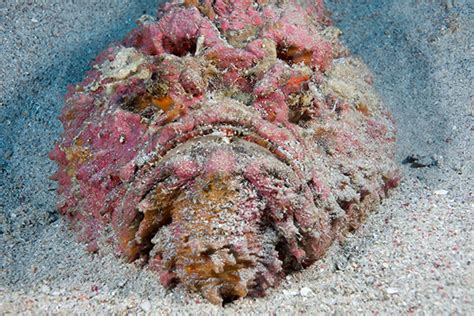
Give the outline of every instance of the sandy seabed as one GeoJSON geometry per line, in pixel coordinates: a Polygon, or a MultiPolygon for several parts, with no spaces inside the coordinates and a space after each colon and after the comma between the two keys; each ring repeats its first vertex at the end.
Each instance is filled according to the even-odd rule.
{"type": "Polygon", "coordinates": [[[421,313],[436,314],[474,314],[473,238],[474,180],[474,5],[471,1],[375,0],[333,0],[326,3],[334,22],[343,32],[343,40],[355,54],[360,56],[374,72],[375,86],[398,123],[398,159],[401,163],[407,156],[420,155],[422,163],[438,165],[414,169],[412,164],[401,164],[404,177],[399,189],[370,216],[365,225],[342,244],[333,246],[325,258],[304,271],[293,274],[264,298],[239,300],[222,308],[206,303],[200,296],[186,293],[181,287],[169,292],[160,285],[155,275],[132,264],[124,264],[111,255],[90,255],[75,239],[55,212],[55,185],[48,177],[56,167],[46,156],[61,130],[57,116],[61,108],[66,85],[80,80],[92,59],[111,42],[119,40],[134,26],[134,21],[143,14],[155,14],[156,1],[9,1],[0,3],[0,207],[0,313],[132,313],[179,314],[183,313],[240,314],[331,314],[335,313],[370,314],[421,313]]]}

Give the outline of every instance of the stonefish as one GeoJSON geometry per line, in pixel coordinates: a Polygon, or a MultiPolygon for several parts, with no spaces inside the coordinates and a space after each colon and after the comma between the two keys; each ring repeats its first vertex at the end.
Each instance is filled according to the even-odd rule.
{"type": "Polygon", "coordinates": [[[263,295],[289,272],[305,268],[323,256],[330,245],[357,227],[399,181],[397,166],[393,160],[395,133],[393,121],[374,91],[370,72],[361,60],[352,56],[338,39],[339,33],[325,13],[322,1],[231,0],[175,1],[162,5],[157,17],[144,17],[128,36],[99,55],[83,81],[69,88],[60,118],[65,130],[50,156],[60,166],[53,177],[58,183],[59,210],[91,252],[111,248],[128,261],[138,260],[156,273],[164,287],[181,284],[191,291],[198,291],[215,305],[241,297],[263,295]]]}

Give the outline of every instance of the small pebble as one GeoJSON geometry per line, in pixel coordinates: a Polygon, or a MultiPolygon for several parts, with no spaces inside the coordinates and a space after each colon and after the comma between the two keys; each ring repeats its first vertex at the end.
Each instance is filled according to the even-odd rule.
{"type": "Polygon", "coordinates": [[[307,287],[302,287],[304,288],[301,288],[300,292],[301,296],[306,297],[308,297],[314,295],[314,293],[311,289],[307,287]]]}
{"type": "Polygon", "coordinates": [[[390,287],[386,289],[387,294],[395,294],[399,292],[400,291],[396,288],[390,287]]]}
{"type": "Polygon", "coordinates": [[[448,191],[446,190],[442,190],[442,189],[440,190],[435,190],[434,193],[436,195],[447,195],[448,193],[448,191]]]}
{"type": "Polygon", "coordinates": [[[150,302],[148,301],[150,300],[145,300],[143,301],[142,301],[140,305],[139,305],[142,310],[146,312],[150,312],[151,311],[151,307],[152,307],[150,302]]]}

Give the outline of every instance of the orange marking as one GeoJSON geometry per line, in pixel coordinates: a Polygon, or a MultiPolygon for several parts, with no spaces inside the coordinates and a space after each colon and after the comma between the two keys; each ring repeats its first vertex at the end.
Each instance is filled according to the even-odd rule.
{"type": "Polygon", "coordinates": [[[282,49],[279,52],[279,58],[285,60],[289,63],[296,64],[303,63],[306,65],[310,65],[312,60],[312,51],[309,51],[305,49],[299,48],[295,46],[290,46],[290,47],[282,49]]]}
{"type": "Polygon", "coordinates": [[[356,109],[363,114],[367,116],[368,115],[370,114],[370,110],[366,104],[362,103],[358,103],[356,106],[356,109]]]}
{"type": "Polygon", "coordinates": [[[162,97],[152,97],[151,102],[154,105],[166,112],[169,111],[174,104],[174,102],[173,100],[169,95],[162,97]]]}
{"type": "Polygon", "coordinates": [[[291,77],[288,81],[287,84],[290,88],[297,88],[303,83],[309,80],[309,75],[304,75],[302,76],[291,77]]]}

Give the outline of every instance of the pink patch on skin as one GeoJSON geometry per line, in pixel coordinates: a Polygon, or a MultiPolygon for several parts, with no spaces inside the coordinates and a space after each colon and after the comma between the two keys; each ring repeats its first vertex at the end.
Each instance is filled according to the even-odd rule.
{"type": "Polygon", "coordinates": [[[237,71],[227,71],[222,77],[224,84],[228,86],[233,86],[237,87],[244,92],[250,93],[252,90],[252,86],[248,80],[237,71]]]}
{"type": "Polygon", "coordinates": [[[335,147],[336,151],[347,154],[352,151],[359,151],[363,150],[360,140],[351,133],[349,132],[340,131],[335,133],[335,147]]]}
{"type": "Polygon", "coordinates": [[[135,166],[136,168],[135,162],[132,161],[127,164],[119,170],[119,178],[124,182],[128,182],[131,178],[135,171],[135,166]]]}
{"type": "Polygon", "coordinates": [[[71,179],[67,172],[63,170],[58,170],[53,176],[53,180],[56,180],[60,186],[67,186],[69,189],[69,187],[71,184],[71,179]]]}
{"type": "Polygon", "coordinates": [[[312,49],[313,50],[312,59],[312,64],[319,67],[320,71],[324,72],[329,69],[332,63],[332,57],[333,55],[332,46],[330,43],[323,41],[318,41],[312,49]]]}
{"type": "Polygon", "coordinates": [[[220,173],[228,175],[232,174],[235,169],[235,158],[232,153],[225,150],[217,150],[212,153],[211,157],[207,160],[205,168],[206,168],[206,173],[211,174],[215,174],[220,173]]]}
{"type": "Polygon", "coordinates": [[[397,187],[400,183],[401,179],[401,176],[398,174],[394,174],[393,177],[385,179],[385,184],[383,189],[385,194],[390,190],[397,187]]]}
{"type": "Polygon", "coordinates": [[[303,258],[306,256],[306,252],[302,249],[300,248],[295,244],[290,250],[292,254],[298,262],[302,262],[303,258]]]}
{"type": "Polygon", "coordinates": [[[287,133],[277,127],[277,126],[264,123],[262,123],[256,126],[256,130],[257,130],[259,135],[265,139],[267,139],[272,142],[281,143],[289,140],[289,137],[287,133]]]}
{"type": "Polygon", "coordinates": [[[134,30],[124,39],[123,44],[126,46],[132,46],[140,50],[144,53],[150,55],[161,55],[164,51],[161,41],[162,41],[162,34],[158,24],[154,23],[155,24],[146,24],[134,30]]]}
{"type": "Polygon", "coordinates": [[[259,13],[253,5],[253,1],[248,0],[238,1],[231,1],[217,0],[214,4],[214,9],[217,15],[220,26],[223,32],[227,32],[231,30],[235,30],[236,31],[241,30],[248,26],[259,26],[263,23],[259,13]]]}
{"type": "Polygon", "coordinates": [[[67,160],[66,155],[60,148],[59,144],[55,144],[54,148],[48,155],[51,160],[53,160],[62,165],[66,165],[67,164],[67,160]]]}
{"type": "Polygon", "coordinates": [[[313,175],[312,179],[311,180],[313,185],[316,190],[317,194],[320,194],[322,199],[322,200],[326,200],[329,196],[330,192],[329,193],[329,188],[322,183],[322,181],[320,181],[316,175],[313,175]]]}
{"type": "Polygon", "coordinates": [[[278,19],[278,15],[273,8],[267,6],[265,7],[264,7],[262,11],[262,15],[265,19],[269,20],[273,20],[274,21],[278,19]]]}
{"type": "Polygon", "coordinates": [[[275,121],[280,122],[284,122],[288,120],[288,113],[289,109],[285,101],[285,96],[281,93],[274,93],[265,97],[260,97],[255,101],[253,105],[255,109],[264,114],[263,117],[267,120],[271,122],[275,121]]]}
{"type": "Polygon", "coordinates": [[[137,48],[146,54],[151,55],[160,55],[164,53],[168,53],[181,56],[191,53],[199,36],[203,35],[205,39],[205,46],[208,47],[216,45],[221,41],[217,32],[212,26],[210,22],[205,18],[194,8],[182,8],[168,13],[161,18],[159,22],[146,24],[133,31],[127,36],[123,42],[125,46],[132,46],[137,48]]]}
{"type": "Polygon", "coordinates": [[[162,271],[164,272],[160,273],[160,283],[165,287],[170,287],[175,279],[175,274],[168,271],[162,271]]]}
{"type": "Polygon", "coordinates": [[[199,170],[197,163],[191,160],[185,159],[175,163],[174,168],[174,173],[177,178],[178,176],[179,182],[184,182],[195,177],[199,170]]]}
{"type": "Polygon", "coordinates": [[[387,132],[387,127],[383,124],[379,122],[369,119],[367,122],[367,132],[370,137],[380,142],[385,140],[387,132]]]}
{"type": "Polygon", "coordinates": [[[171,126],[165,126],[161,131],[159,135],[157,143],[161,145],[164,145],[170,141],[176,136],[176,132],[175,129],[171,126]]]}
{"type": "Polygon", "coordinates": [[[265,49],[263,40],[261,39],[257,39],[253,41],[249,43],[248,43],[245,49],[250,53],[254,55],[257,59],[264,59],[264,58],[269,56],[269,52],[265,49]]]}

